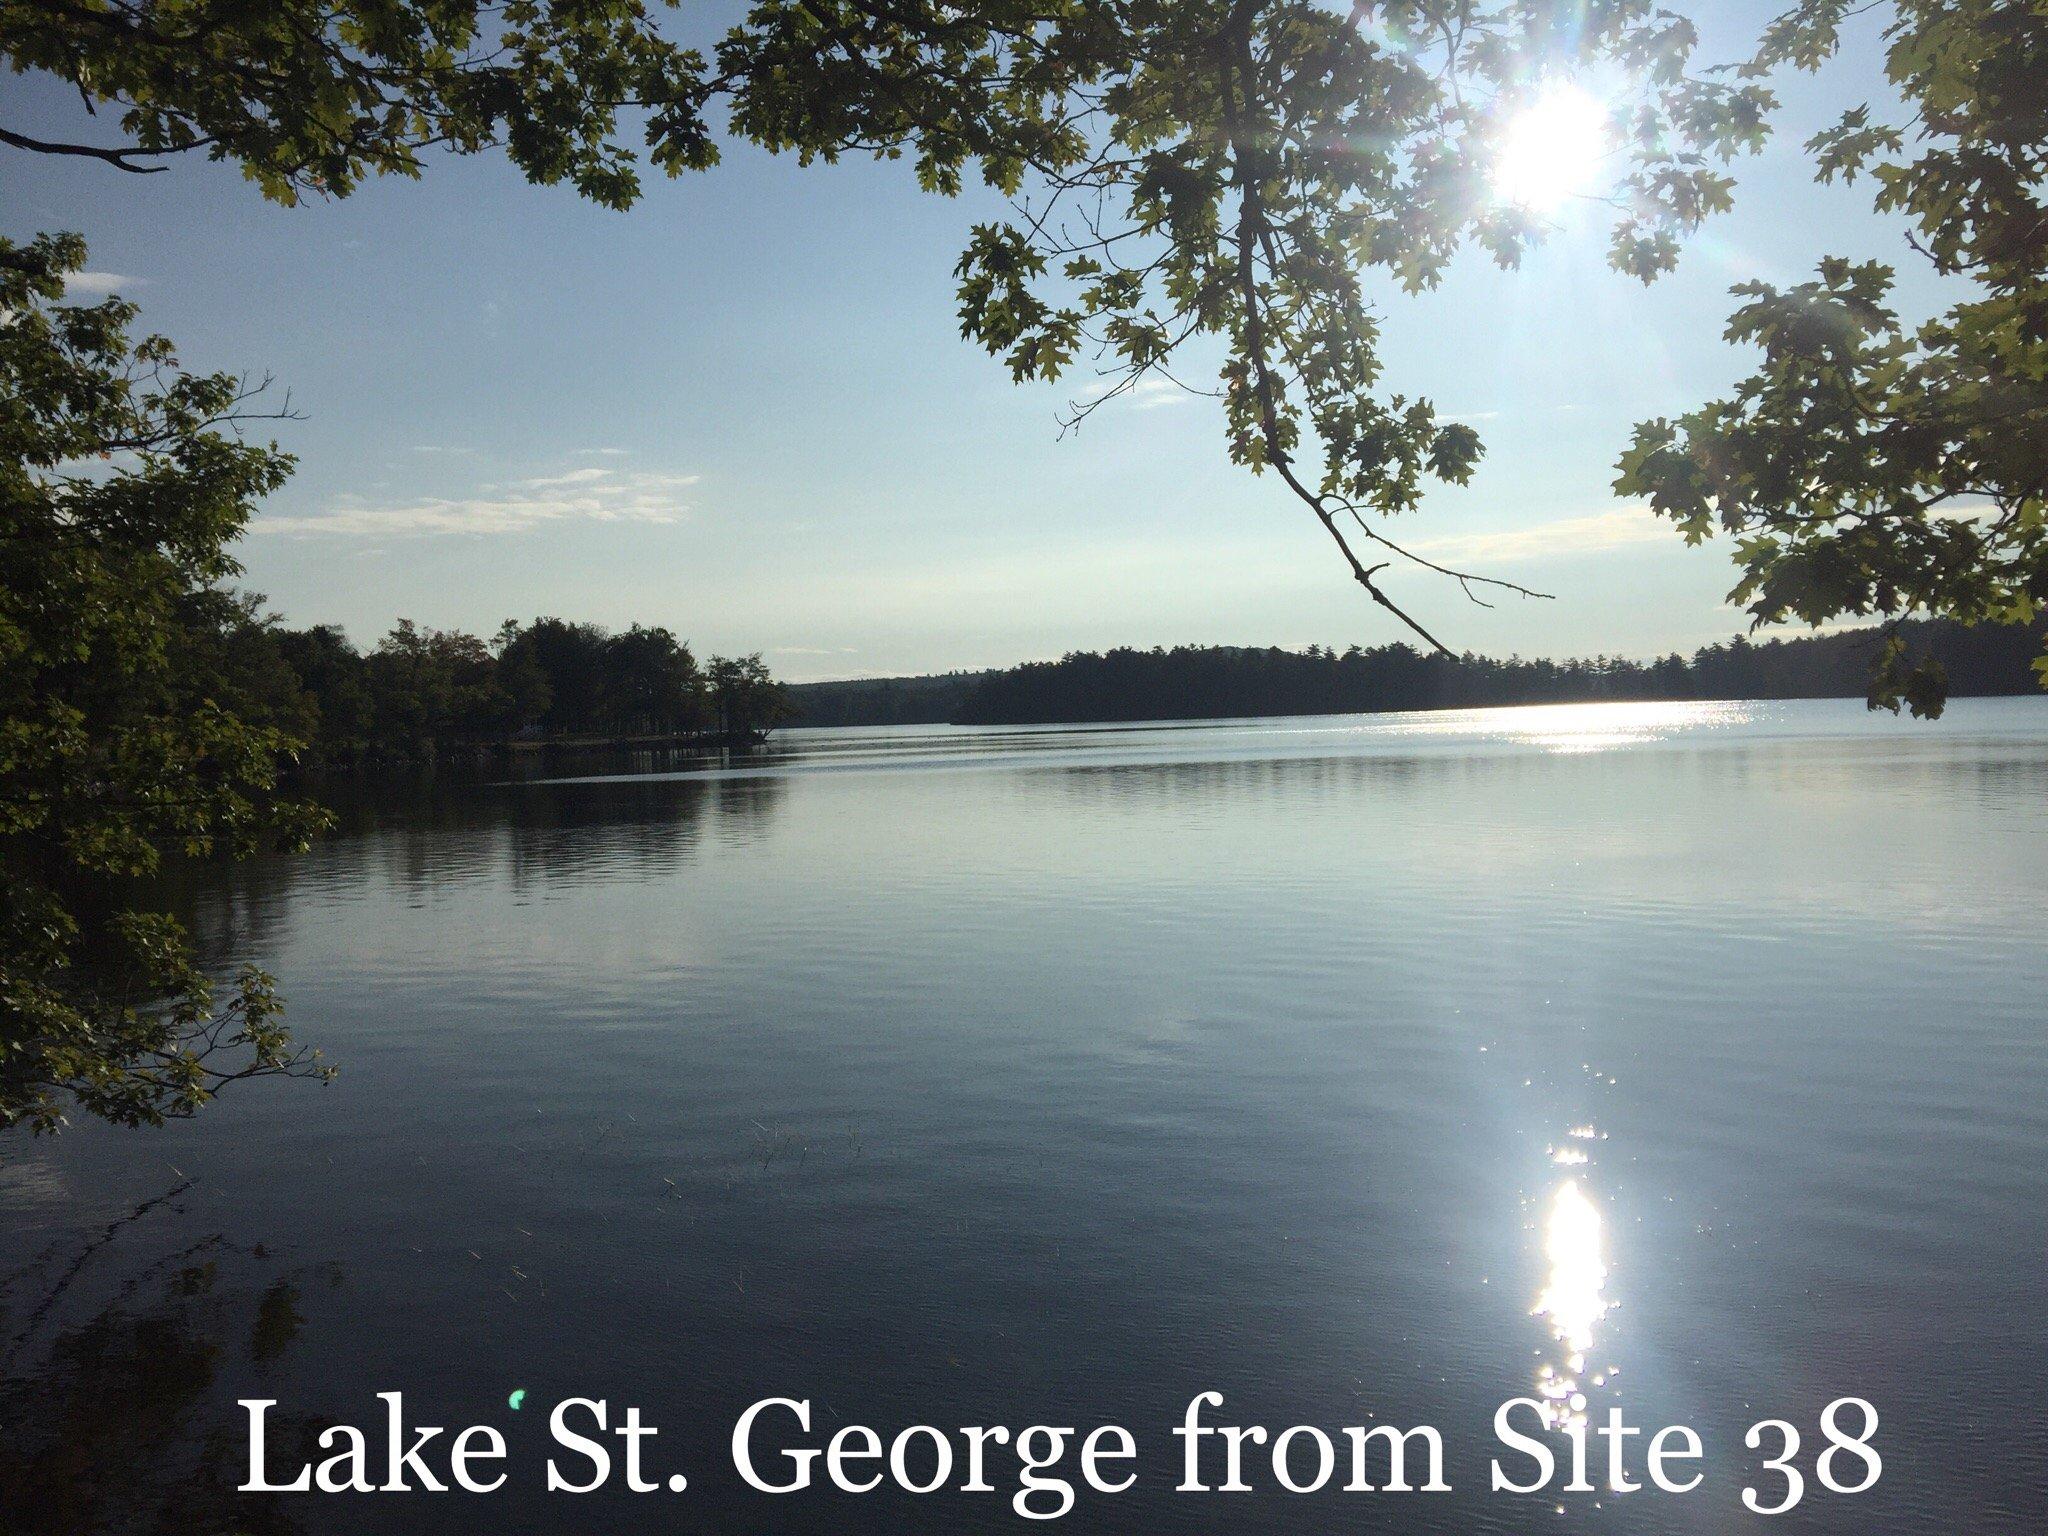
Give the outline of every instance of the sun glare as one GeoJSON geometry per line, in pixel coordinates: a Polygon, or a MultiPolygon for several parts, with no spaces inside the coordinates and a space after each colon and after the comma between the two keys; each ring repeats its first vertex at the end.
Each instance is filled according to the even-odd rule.
{"type": "Polygon", "coordinates": [[[1600,101],[1578,85],[1559,83],[1547,87],[1505,125],[1492,177],[1497,195],[1504,201],[1536,213],[1556,213],[1570,198],[1590,191],[1609,146],[1609,114],[1600,101]]]}
{"type": "Polygon", "coordinates": [[[1583,1384],[1597,1326],[1612,1307],[1604,1292],[1609,1271],[1604,1256],[1604,1222],[1598,1207],[1584,1194],[1576,1180],[1568,1179],[1556,1190],[1544,1226],[1544,1253],[1550,1269],[1534,1312],[1548,1320],[1562,1357],[1539,1368],[1537,1384],[1552,1428],[1582,1421],[1588,1404],[1583,1384]]]}

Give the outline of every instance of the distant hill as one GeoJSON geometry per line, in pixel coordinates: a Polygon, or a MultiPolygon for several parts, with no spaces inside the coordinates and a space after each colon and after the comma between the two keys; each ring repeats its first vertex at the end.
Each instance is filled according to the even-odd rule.
{"type": "MultiPolygon", "coordinates": [[[[1194,646],[1071,653],[1055,662],[1028,663],[1004,670],[787,686],[802,725],[1059,723],[1371,712],[1606,700],[1863,697],[1879,632],[1872,628],[1756,643],[1744,638],[1647,661],[1600,657],[1562,660],[1433,656],[1401,643],[1362,650],[1194,646]]],[[[1954,696],[2036,693],[2040,684],[2031,664],[2044,650],[2044,626],[1966,628],[1944,620],[1902,625],[1911,652],[1943,664],[1954,696]]]]}

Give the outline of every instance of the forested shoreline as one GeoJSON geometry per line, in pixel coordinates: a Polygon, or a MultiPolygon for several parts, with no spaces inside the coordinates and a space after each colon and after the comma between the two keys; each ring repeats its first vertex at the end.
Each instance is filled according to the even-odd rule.
{"type": "Polygon", "coordinates": [[[2029,694],[2040,690],[2033,662],[2043,652],[2043,628],[1919,621],[1888,630],[1875,627],[1755,643],[1745,637],[1649,661],[1604,657],[1557,660],[1433,655],[1406,644],[1350,649],[1211,646],[1072,652],[1054,662],[1033,662],[998,671],[791,685],[787,690],[799,725],[1020,724],[1356,713],[1577,702],[1755,698],[1867,697],[1889,632],[1916,661],[1939,667],[1955,695],[2029,694]]]}
{"type": "MultiPolygon", "coordinates": [[[[798,684],[778,683],[758,654],[699,661],[688,644],[663,627],[635,624],[621,631],[552,617],[503,624],[490,638],[401,620],[371,648],[359,649],[337,625],[291,628],[261,614],[259,599],[213,592],[214,612],[189,630],[218,651],[194,666],[237,697],[239,709],[299,743],[298,765],[315,772],[420,766],[538,746],[665,742],[736,747],[756,746],[778,725],[1035,724],[1388,712],[1575,702],[1867,696],[1886,630],[1871,628],[1755,643],[1745,637],[1658,659],[1440,656],[1403,643],[1349,649],[1209,646],[1070,652],[1056,661],[934,675],[798,684]]],[[[1971,626],[1923,620],[1891,631],[1917,660],[1939,666],[1953,695],[2038,693],[2044,626],[1971,626]]]]}
{"type": "Polygon", "coordinates": [[[292,629],[258,615],[256,600],[231,598],[235,619],[215,629],[222,651],[214,672],[244,698],[241,707],[300,743],[300,766],[318,771],[420,765],[529,745],[672,741],[731,746],[754,745],[791,713],[787,699],[758,654],[699,662],[688,644],[665,628],[635,624],[621,631],[550,617],[507,622],[489,639],[457,630],[436,630],[404,619],[367,651],[358,649],[337,625],[292,629]]]}

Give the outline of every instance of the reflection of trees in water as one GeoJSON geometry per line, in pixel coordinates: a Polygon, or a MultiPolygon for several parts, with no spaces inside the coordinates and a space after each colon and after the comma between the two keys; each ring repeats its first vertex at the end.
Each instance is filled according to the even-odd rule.
{"type": "MultiPolygon", "coordinates": [[[[284,1272],[261,1247],[243,1248],[214,1235],[150,1258],[137,1257],[161,1218],[178,1212],[183,1184],[112,1223],[93,1239],[56,1244],[0,1284],[0,1534],[19,1536],[83,1533],[276,1536],[301,1529],[273,1497],[235,1492],[246,1471],[245,1428],[226,1381],[261,1383],[265,1370],[288,1352],[303,1325],[307,1290],[341,1283],[338,1267],[284,1272]]],[[[311,1451],[317,1424],[288,1416],[278,1424],[286,1454],[311,1451]]]]}
{"type": "Polygon", "coordinates": [[[788,791],[788,779],[780,776],[724,777],[710,781],[715,791],[716,807],[715,835],[720,843],[736,845],[754,842],[767,836],[782,800],[788,791]]]}
{"type": "Polygon", "coordinates": [[[185,918],[204,957],[274,953],[293,900],[326,892],[351,893],[374,877],[413,897],[472,882],[502,882],[516,895],[607,880],[652,880],[687,864],[707,840],[723,845],[747,844],[767,835],[788,787],[786,779],[770,776],[602,781],[572,784],[491,784],[420,776],[376,789],[351,785],[344,794],[322,785],[318,792],[338,806],[339,829],[304,855],[183,869],[164,878],[166,904],[185,918]]]}
{"type": "MultiPolygon", "coordinates": [[[[692,860],[706,840],[724,844],[751,841],[767,833],[787,787],[785,781],[765,777],[675,780],[643,780],[526,787],[502,791],[494,823],[477,829],[483,840],[462,851],[466,858],[492,861],[478,872],[488,878],[503,876],[517,893],[615,880],[647,881],[664,877],[692,860]]],[[[430,883],[446,877],[432,862],[408,868],[408,878],[430,883]]]]}
{"type": "Polygon", "coordinates": [[[609,878],[650,879],[671,872],[694,857],[704,832],[703,823],[711,798],[707,782],[690,780],[561,786],[531,786],[504,792],[498,819],[473,855],[491,858],[516,891],[524,895],[538,888],[575,886],[609,878]]]}
{"type": "Polygon", "coordinates": [[[1373,756],[1345,754],[1321,756],[1264,756],[1174,762],[1078,764],[1030,771],[1020,776],[1033,787],[1051,787],[1064,799],[1085,806],[1116,802],[1221,799],[1240,801],[1256,796],[1295,798],[1304,793],[1349,792],[1364,789],[1411,793],[1425,781],[1446,776],[1470,777],[1473,759],[1450,756],[1373,756]]]}
{"type": "Polygon", "coordinates": [[[273,953],[285,907],[285,899],[296,878],[291,856],[267,856],[236,864],[172,866],[155,884],[159,893],[151,898],[183,922],[203,965],[222,970],[243,959],[273,953]]]}

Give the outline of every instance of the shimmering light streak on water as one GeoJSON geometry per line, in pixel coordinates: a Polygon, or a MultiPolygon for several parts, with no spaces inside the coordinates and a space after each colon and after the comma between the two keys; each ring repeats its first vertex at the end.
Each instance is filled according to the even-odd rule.
{"type": "Polygon", "coordinates": [[[1567,1179],[1552,1195],[1543,1226],[1543,1249],[1548,1275],[1534,1311],[1546,1321],[1560,1349],[1559,1357],[1539,1367],[1537,1389],[1549,1406],[1552,1427],[1583,1419],[1588,1402],[1582,1387],[1598,1326],[1613,1305],[1606,1295],[1608,1275],[1603,1217],[1576,1179],[1567,1179]]]}

